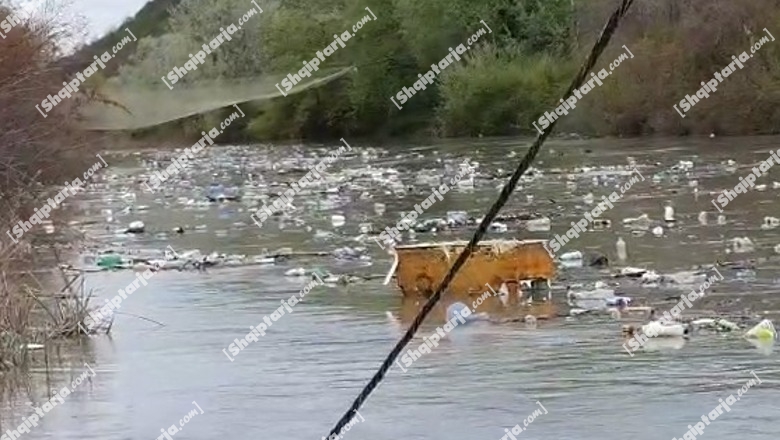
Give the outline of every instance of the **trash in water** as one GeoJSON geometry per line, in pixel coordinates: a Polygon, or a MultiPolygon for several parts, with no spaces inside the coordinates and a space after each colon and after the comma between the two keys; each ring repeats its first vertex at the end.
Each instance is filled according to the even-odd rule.
{"type": "Polygon", "coordinates": [[[675,218],[674,208],[670,205],[668,205],[664,207],[664,221],[668,223],[673,223],[676,221],[675,218]]]}
{"type": "Polygon", "coordinates": [[[701,225],[707,225],[707,215],[706,211],[701,211],[698,216],[698,220],[701,225]]]}
{"type": "Polygon", "coordinates": [[[290,277],[297,277],[306,276],[306,271],[303,267],[299,267],[297,268],[293,268],[286,271],[284,275],[290,277]]]}
{"type": "Polygon", "coordinates": [[[656,237],[660,237],[663,236],[664,232],[663,227],[659,226],[655,226],[657,227],[653,228],[652,232],[656,237]]]}
{"type": "Polygon", "coordinates": [[[489,232],[499,233],[503,233],[507,232],[508,228],[506,224],[498,222],[493,222],[488,228],[489,232]]]}
{"type": "Polygon", "coordinates": [[[726,220],[725,215],[719,215],[717,221],[718,225],[724,225],[726,224],[726,220]]]}
{"type": "Polygon", "coordinates": [[[626,267],[621,269],[620,273],[615,275],[617,277],[641,278],[648,270],[643,268],[626,267]]]}
{"type": "Polygon", "coordinates": [[[213,202],[236,201],[239,200],[239,192],[238,188],[226,188],[221,184],[211,184],[207,191],[206,196],[209,201],[213,202]]]}
{"type": "Polygon", "coordinates": [[[346,246],[344,247],[335,249],[331,254],[336,258],[342,260],[356,260],[363,259],[366,253],[367,249],[364,247],[359,247],[351,248],[346,246]]]}
{"type": "Polygon", "coordinates": [[[378,215],[380,216],[384,214],[386,210],[386,205],[382,203],[375,203],[374,206],[374,212],[378,215]]]}
{"type": "Polygon", "coordinates": [[[761,226],[761,229],[773,229],[780,225],[780,219],[774,217],[766,216],[768,217],[764,217],[764,220],[761,226]]]}
{"type": "Polygon", "coordinates": [[[740,326],[735,323],[721,318],[702,318],[691,321],[691,323],[694,327],[713,330],[719,332],[729,332],[739,330],[740,326]]]}
{"type": "Polygon", "coordinates": [[[738,253],[742,253],[753,252],[755,248],[753,242],[747,237],[736,237],[731,240],[732,244],[733,252],[738,253]]]}
{"type": "Polygon", "coordinates": [[[447,316],[447,320],[450,321],[455,318],[461,317],[467,322],[478,320],[477,316],[464,304],[460,302],[455,302],[448,307],[446,312],[447,316]],[[463,316],[463,312],[468,309],[471,312],[467,316],[463,316]]]}
{"type": "Polygon", "coordinates": [[[132,233],[136,234],[143,233],[145,229],[145,224],[141,221],[134,221],[129,224],[129,225],[126,231],[126,233],[132,233]]]}
{"type": "Polygon", "coordinates": [[[621,261],[625,261],[627,258],[627,249],[626,244],[622,237],[619,237],[616,243],[616,247],[618,258],[621,261]]]}
{"type": "Polygon", "coordinates": [[[588,205],[589,205],[593,204],[594,200],[594,197],[592,193],[589,193],[583,197],[583,202],[588,205]]]}
{"type": "Polygon", "coordinates": [[[639,228],[640,229],[645,230],[649,229],[651,222],[647,214],[643,214],[638,217],[634,218],[627,218],[623,219],[623,225],[629,225],[635,228],[639,228]]]}
{"type": "Polygon", "coordinates": [[[467,211],[448,211],[446,215],[447,219],[447,223],[450,227],[463,226],[467,225],[469,220],[467,211]]]}
{"type": "Polygon", "coordinates": [[[592,221],[591,225],[593,229],[595,229],[599,230],[604,229],[611,228],[611,221],[607,219],[603,219],[597,218],[592,221]]]}
{"type": "Polygon", "coordinates": [[[333,226],[337,228],[340,227],[344,226],[346,222],[345,216],[336,214],[331,216],[331,221],[333,226]]]}
{"type": "Polygon", "coordinates": [[[371,223],[360,223],[359,226],[359,230],[361,234],[368,234],[372,232],[373,231],[373,227],[371,223]]]}
{"type": "Polygon", "coordinates": [[[526,227],[528,231],[549,231],[550,229],[551,223],[550,219],[546,217],[541,218],[528,220],[526,223],[526,227]]]}
{"type": "Polygon", "coordinates": [[[770,339],[772,340],[777,339],[777,333],[774,327],[772,322],[768,319],[764,319],[758,324],[749,330],[745,335],[745,337],[753,339],[770,339]]]}
{"type": "Polygon", "coordinates": [[[686,325],[677,323],[665,324],[658,321],[651,321],[651,322],[641,327],[642,331],[646,335],[656,337],[681,337],[689,333],[686,325]]]}
{"type": "Polygon", "coordinates": [[[570,251],[572,252],[567,252],[563,254],[559,257],[561,261],[582,260],[583,256],[583,254],[579,251],[570,251]]]}
{"type": "Polygon", "coordinates": [[[97,260],[96,266],[109,269],[124,268],[125,264],[124,259],[119,254],[111,254],[101,255],[97,260]]]}

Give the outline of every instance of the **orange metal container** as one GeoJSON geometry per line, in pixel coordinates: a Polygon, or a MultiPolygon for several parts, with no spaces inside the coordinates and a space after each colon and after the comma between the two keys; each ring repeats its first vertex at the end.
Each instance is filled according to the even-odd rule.
{"type": "MultiPolygon", "coordinates": [[[[544,240],[493,240],[481,242],[447,288],[447,293],[459,296],[472,296],[486,291],[486,284],[497,291],[504,283],[510,290],[511,297],[515,294],[521,281],[550,281],[555,275],[555,263],[542,244],[544,240]]],[[[468,243],[466,240],[457,242],[430,243],[396,246],[397,259],[395,273],[398,285],[405,297],[430,296],[468,243]]]]}

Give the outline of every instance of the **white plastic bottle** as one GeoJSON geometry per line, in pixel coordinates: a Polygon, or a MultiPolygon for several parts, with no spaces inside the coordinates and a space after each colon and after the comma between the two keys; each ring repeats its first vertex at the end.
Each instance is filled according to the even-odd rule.
{"type": "Polygon", "coordinates": [[[619,237],[617,241],[616,246],[618,258],[621,261],[625,261],[627,258],[627,253],[626,244],[622,237],[619,237]]]}

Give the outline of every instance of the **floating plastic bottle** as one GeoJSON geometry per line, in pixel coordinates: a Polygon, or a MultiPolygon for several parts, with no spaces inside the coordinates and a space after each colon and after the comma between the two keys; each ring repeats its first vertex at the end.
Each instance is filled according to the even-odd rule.
{"type": "Polygon", "coordinates": [[[624,261],[627,259],[627,253],[626,244],[622,237],[619,237],[616,244],[616,248],[618,257],[619,260],[624,261]]]}
{"type": "Polygon", "coordinates": [[[674,215],[675,215],[674,210],[674,208],[670,205],[668,205],[664,207],[664,220],[668,223],[672,223],[676,221],[674,215]]]}

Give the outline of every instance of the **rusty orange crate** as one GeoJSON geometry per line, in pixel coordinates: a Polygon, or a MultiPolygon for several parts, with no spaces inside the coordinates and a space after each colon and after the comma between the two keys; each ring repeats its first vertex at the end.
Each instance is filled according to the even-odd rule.
{"type": "MultiPolygon", "coordinates": [[[[540,281],[553,279],[555,272],[555,263],[543,246],[543,240],[491,240],[480,243],[450,284],[446,293],[460,295],[472,295],[486,290],[486,283],[496,290],[506,283],[511,293],[515,293],[519,282],[526,280],[540,281]]],[[[396,246],[395,250],[397,258],[395,272],[398,285],[404,296],[430,296],[468,243],[467,241],[453,241],[455,242],[429,243],[396,246]]]]}

